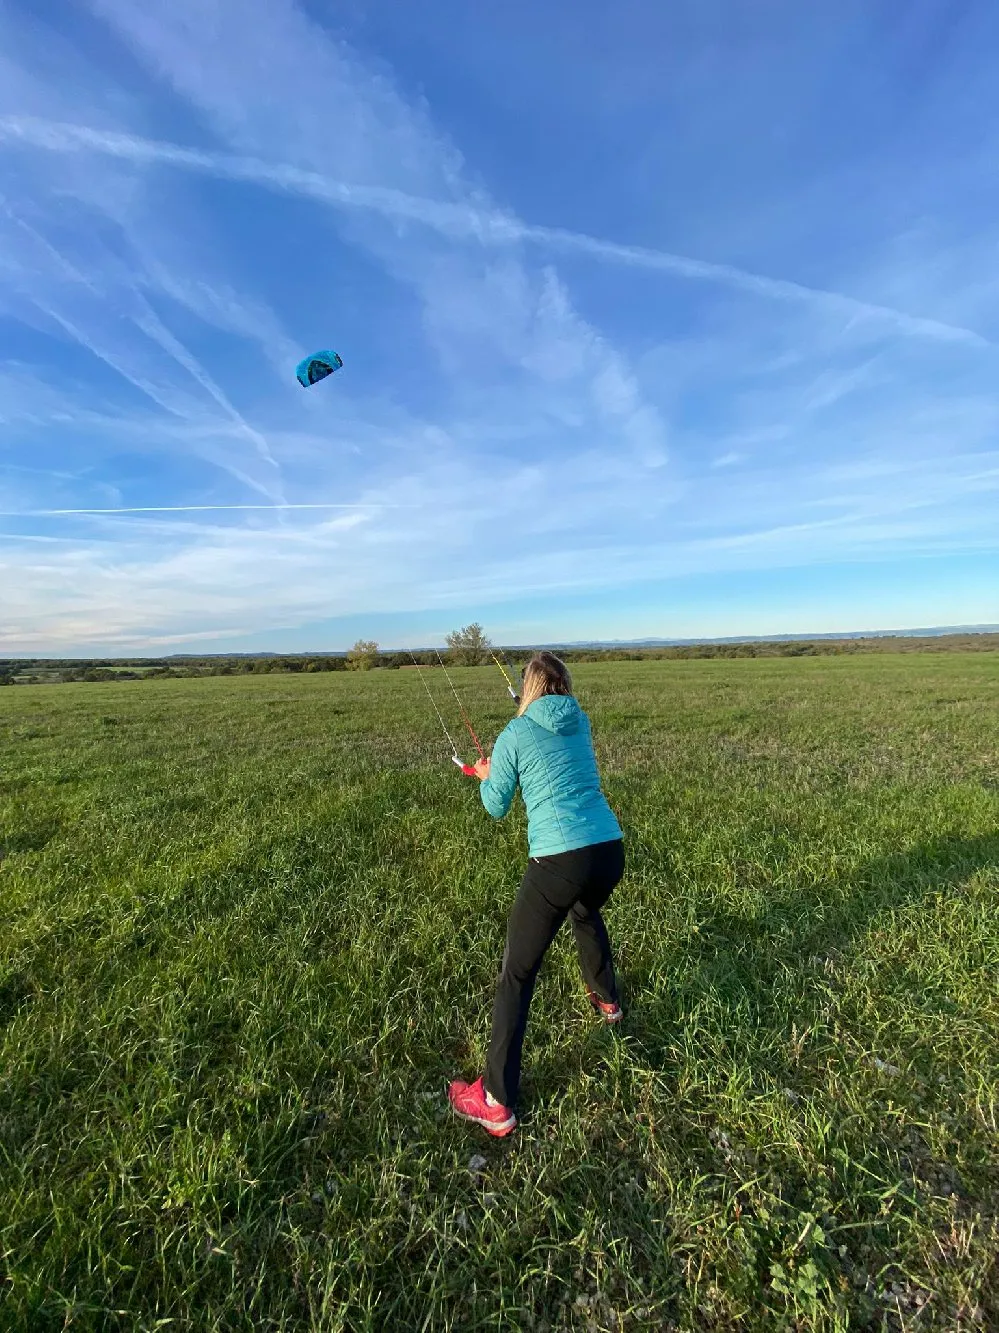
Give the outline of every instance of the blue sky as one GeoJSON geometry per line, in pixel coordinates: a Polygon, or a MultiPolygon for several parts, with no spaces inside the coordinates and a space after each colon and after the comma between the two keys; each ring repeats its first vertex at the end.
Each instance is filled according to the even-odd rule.
{"type": "Polygon", "coordinates": [[[999,9],[987,0],[744,4],[729,0],[560,5],[291,0],[0,0],[0,653],[44,654],[343,648],[362,635],[390,645],[440,642],[448,629],[476,618],[501,642],[826,631],[999,621],[999,107],[999,9]],[[327,345],[342,353],[344,371],[306,392],[293,379],[298,356],[327,345]]]}

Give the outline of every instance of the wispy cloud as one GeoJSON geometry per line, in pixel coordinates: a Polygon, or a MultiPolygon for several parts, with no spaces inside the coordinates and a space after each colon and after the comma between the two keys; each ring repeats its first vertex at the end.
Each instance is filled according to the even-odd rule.
{"type": "Polygon", "coordinates": [[[200,150],[123,133],[95,129],[85,126],[16,116],[0,118],[0,138],[53,152],[92,152],[143,165],[168,166],[302,196],[340,208],[371,211],[394,221],[420,224],[450,238],[472,240],[493,248],[530,243],[552,251],[582,254],[600,262],[628,266],[698,282],[708,282],[767,299],[817,305],[847,319],[877,320],[901,335],[963,343],[970,347],[989,348],[995,344],[973,329],[914,314],[846,294],[649,247],[629,245],[557,227],[526,223],[507,211],[411,195],[396,189],[340,181],[294,165],[227,153],[200,150]]]}
{"type": "Polygon", "coordinates": [[[368,511],[383,508],[404,508],[397,504],[386,505],[380,502],[363,503],[322,503],[234,504],[207,504],[152,506],[127,506],[49,509],[40,509],[20,511],[0,510],[0,515],[7,517],[53,517],[79,515],[95,515],[214,512],[229,511],[236,512],[253,511],[276,512],[306,510],[349,510],[368,511]]]}
{"type": "MultiPolygon", "coordinates": [[[[475,533],[481,530],[479,513],[464,514],[465,526],[454,525],[454,505],[465,501],[458,484],[449,492],[435,488],[402,526],[389,513],[358,526],[342,526],[352,513],[322,525],[194,528],[164,517],[136,515],[126,534],[111,526],[105,536],[60,541],[58,557],[20,558],[17,583],[7,582],[5,626],[1,642],[7,651],[59,650],[80,642],[115,646],[244,635],[248,623],[261,632],[351,613],[360,605],[372,616],[410,605],[447,611],[475,604],[488,620],[490,606],[537,587],[532,517],[523,513],[514,487],[482,504],[499,522],[509,546],[488,563],[475,558],[475,533]]],[[[733,570],[771,569],[798,565],[804,542],[814,563],[869,559],[900,543],[914,556],[976,550],[999,554],[994,515],[999,486],[999,466],[993,454],[991,467],[974,455],[949,468],[927,464],[914,475],[897,476],[875,504],[861,487],[851,492],[845,478],[817,478],[812,494],[817,498],[838,484],[834,512],[790,519],[776,501],[741,531],[717,531],[707,514],[687,533],[648,535],[640,546],[608,531],[585,542],[568,530],[561,535],[559,559],[546,574],[543,588],[552,597],[733,570]],[[948,505],[960,504],[964,527],[957,536],[948,505]]],[[[733,477],[731,499],[744,489],[733,477]]],[[[7,576],[0,546],[0,579],[7,576]]]]}
{"type": "Polygon", "coordinates": [[[282,499],[280,469],[263,434],[246,420],[198,359],[166,325],[154,309],[136,273],[127,271],[120,257],[93,244],[88,274],[5,199],[0,198],[0,234],[14,272],[7,286],[11,294],[122,377],[132,387],[176,420],[206,423],[206,404],[215,419],[214,439],[204,443],[205,452],[250,488],[278,500],[282,499]],[[220,443],[226,436],[251,448],[261,466],[251,467],[229,445],[220,443]],[[92,267],[98,257],[106,261],[102,271],[92,267]]]}
{"type": "MultiPolygon", "coordinates": [[[[13,333],[0,382],[6,465],[0,467],[0,599],[7,652],[198,642],[409,608],[432,608],[432,624],[530,596],[560,602],[602,588],[607,615],[631,592],[662,580],[946,552],[996,553],[996,416],[989,302],[946,302],[911,255],[898,282],[883,279],[878,241],[856,262],[806,246],[737,244],[721,227],[705,233],[706,252],[745,258],[745,268],[586,234],[635,235],[643,219],[617,194],[598,209],[560,192],[556,228],[529,219],[551,216],[553,192],[524,189],[522,146],[494,195],[433,119],[429,107],[287,0],[91,1],[86,43],[64,45],[55,71],[39,55],[46,41],[7,42],[8,27],[35,24],[35,15],[0,12],[1,73],[22,50],[37,62],[0,81],[0,150],[9,205],[0,216],[0,340],[13,333]],[[300,342],[345,338],[346,373],[306,393],[292,379],[300,342]],[[766,273],[810,274],[802,285],[766,273]],[[501,206],[517,182],[517,212],[501,206]]],[[[759,181],[762,202],[780,219],[787,198],[759,181]]]]}

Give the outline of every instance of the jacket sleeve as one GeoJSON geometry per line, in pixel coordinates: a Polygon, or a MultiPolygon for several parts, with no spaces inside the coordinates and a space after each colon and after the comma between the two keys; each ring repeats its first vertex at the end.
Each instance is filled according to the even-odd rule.
{"type": "Polygon", "coordinates": [[[516,742],[509,725],[500,733],[491,757],[490,776],[480,784],[480,795],[486,811],[495,819],[503,818],[509,811],[518,784],[518,768],[516,742]]]}

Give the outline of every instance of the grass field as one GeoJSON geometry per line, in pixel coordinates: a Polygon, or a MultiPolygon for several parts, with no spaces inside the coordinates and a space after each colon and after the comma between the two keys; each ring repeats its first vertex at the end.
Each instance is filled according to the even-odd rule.
{"type": "MultiPolygon", "coordinates": [[[[506,913],[526,856],[522,812],[494,825],[450,761],[418,678],[406,672],[17,687],[0,691],[0,1324],[2,1329],[947,1329],[999,1329],[999,654],[616,664],[578,668],[579,695],[592,716],[608,792],[626,830],[630,869],[608,912],[628,1014],[619,1035],[593,1024],[568,939],[558,942],[541,977],[528,1038],[521,1128],[502,1144],[453,1120],[445,1107],[446,1080],[480,1073],[506,913]]],[[[510,714],[497,671],[456,673],[481,732],[493,736],[510,714]]]]}

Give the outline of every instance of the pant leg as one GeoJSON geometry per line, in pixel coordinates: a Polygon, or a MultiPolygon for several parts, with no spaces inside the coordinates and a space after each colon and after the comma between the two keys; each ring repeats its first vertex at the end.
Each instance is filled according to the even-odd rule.
{"type": "Polygon", "coordinates": [[[600,911],[623,876],[624,862],[623,844],[619,842],[594,848],[594,861],[589,869],[588,882],[572,906],[569,915],[584,981],[589,989],[606,1003],[617,1003],[619,999],[608,933],[600,911]]]}
{"type": "Polygon", "coordinates": [[[581,969],[588,990],[605,1003],[617,1003],[619,999],[614,970],[610,942],[604,921],[598,908],[588,907],[578,900],[570,911],[570,918],[581,969]]]}
{"type": "Polygon", "coordinates": [[[550,900],[541,889],[545,872],[532,860],[524,876],[509,919],[506,946],[494,1001],[491,1038],[484,1081],[486,1090],[506,1107],[515,1106],[519,1090],[522,1051],[530,1004],[536,980],[544,955],[565,919],[570,904],[550,900]]]}

